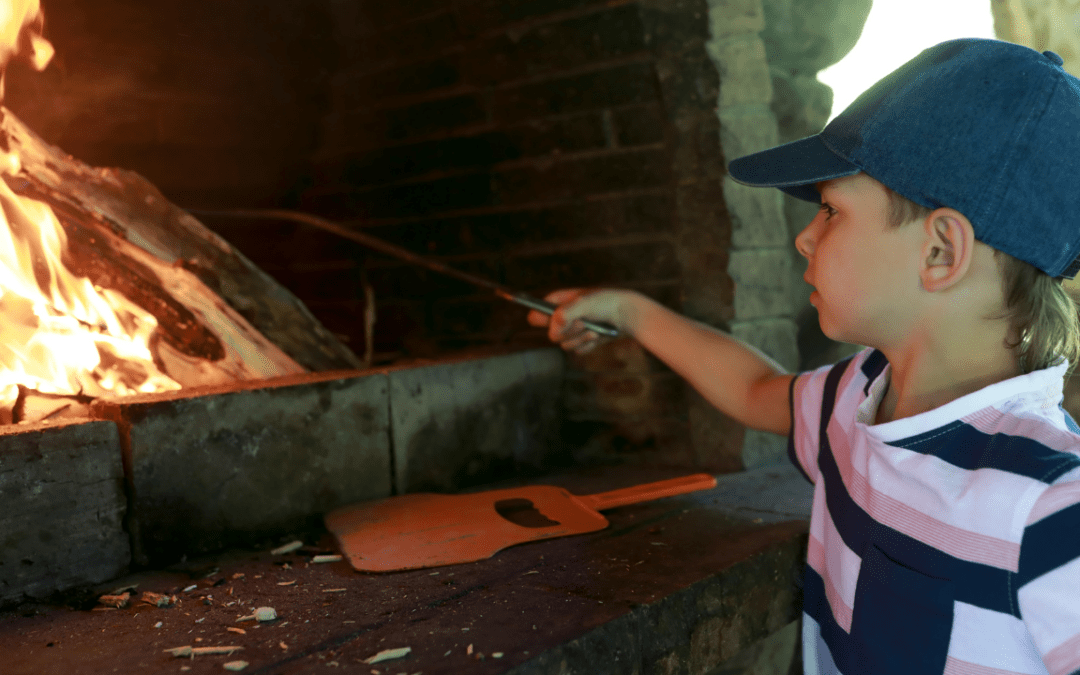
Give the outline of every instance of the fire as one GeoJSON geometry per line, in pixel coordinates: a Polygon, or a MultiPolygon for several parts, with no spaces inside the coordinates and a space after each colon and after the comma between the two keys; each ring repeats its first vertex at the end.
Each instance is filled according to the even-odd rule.
{"type": "MultiPolygon", "coordinates": [[[[124,394],[179,389],[180,385],[157,368],[148,343],[158,324],[153,316],[115,291],[95,287],[87,278],[74,276],[63,264],[67,236],[53,211],[45,203],[14,193],[7,178],[16,176],[22,167],[17,153],[0,152],[0,406],[14,406],[21,387],[47,394],[85,395],[124,394]]],[[[0,71],[12,57],[27,58],[37,69],[44,69],[53,53],[52,47],[41,35],[43,20],[39,0],[0,0],[0,71]]]]}
{"type": "Polygon", "coordinates": [[[54,54],[53,46],[42,36],[44,19],[39,0],[0,0],[0,72],[13,57],[20,57],[26,59],[38,70],[44,70],[54,54]]]}

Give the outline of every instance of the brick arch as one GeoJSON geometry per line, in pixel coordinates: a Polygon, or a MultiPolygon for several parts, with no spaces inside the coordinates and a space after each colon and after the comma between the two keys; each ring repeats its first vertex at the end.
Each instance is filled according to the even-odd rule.
{"type": "MultiPolygon", "coordinates": [[[[710,0],[711,40],[707,48],[720,74],[720,93],[717,112],[721,122],[721,147],[727,160],[818,132],[828,120],[833,92],[815,78],[819,71],[840,60],[854,47],[870,10],[871,0],[748,0],[733,3],[710,0]]],[[[779,191],[747,188],[724,176],[724,200],[733,225],[728,270],[735,286],[734,318],[730,323],[731,334],[763,350],[790,371],[802,366],[799,347],[799,318],[807,293],[800,288],[802,271],[793,247],[794,223],[803,223],[807,206],[782,195],[779,191]]],[[[747,430],[742,452],[743,465],[750,469],[783,461],[784,440],[772,434],[747,430]]],[[[705,406],[690,406],[692,435],[701,436],[710,425],[705,421],[716,413],[705,406]]],[[[708,442],[705,438],[694,438],[695,447],[708,442]]]]}

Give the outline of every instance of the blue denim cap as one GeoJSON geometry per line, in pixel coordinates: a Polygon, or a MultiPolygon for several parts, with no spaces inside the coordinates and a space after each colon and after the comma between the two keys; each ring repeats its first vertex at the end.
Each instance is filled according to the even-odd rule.
{"type": "Polygon", "coordinates": [[[1064,71],[1060,56],[997,40],[960,39],[930,47],[868,89],[818,134],[731,161],[728,172],[734,180],[750,186],[775,187],[802,200],[821,202],[815,183],[864,172],[905,198],[929,208],[950,207],[964,214],[972,223],[976,239],[1031,264],[1051,276],[1072,279],[1080,268],[1080,80],[1064,71]]]}

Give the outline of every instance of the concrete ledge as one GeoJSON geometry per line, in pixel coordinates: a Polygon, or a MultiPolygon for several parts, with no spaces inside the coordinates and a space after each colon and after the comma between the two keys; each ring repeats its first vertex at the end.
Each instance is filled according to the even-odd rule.
{"type": "Polygon", "coordinates": [[[349,503],[417,490],[453,491],[471,485],[513,476],[518,469],[543,466],[559,448],[563,359],[561,351],[552,348],[484,357],[480,356],[378,370],[337,372],[95,401],[93,415],[118,424],[128,484],[130,511],[128,524],[134,561],[140,565],[166,565],[180,557],[252,544],[267,538],[318,527],[323,513],[349,503]]]}
{"type": "Polygon", "coordinates": [[[564,358],[561,350],[548,348],[475,359],[454,361],[389,372],[390,410],[397,493],[424,491],[448,492],[513,476],[517,471],[541,468],[560,452],[560,427],[564,358]]]}
{"type": "Polygon", "coordinates": [[[116,425],[108,422],[46,423],[0,427],[0,606],[110,579],[123,572],[130,561],[129,541],[121,525],[127,507],[116,425]]]}
{"type": "Polygon", "coordinates": [[[345,504],[416,490],[450,491],[541,469],[560,451],[563,354],[556,348],[407,365],[379,370],[333,372],[96,401],[91,409],[98,421],[9,426],[0,431],[0,605],[96,583],[121,575],[129,564],[159,566],[189,556],[254,543],[321,526],[321,514],[345,504]]]}
{"type": "Polygon", "coordinates": [[[244,389],[196,396],[152,395],[96,402],[94,414],[115,421],[120,428],[130,489],[131,513],[129,524],[135,561],[140,564],[164,564],[186,555],[251,543],[263,538],[311,527],[326,510],[354,501],[390,495],[387,378],[382,372],[314,377],[306,381],[247,383],[244,389]]]}

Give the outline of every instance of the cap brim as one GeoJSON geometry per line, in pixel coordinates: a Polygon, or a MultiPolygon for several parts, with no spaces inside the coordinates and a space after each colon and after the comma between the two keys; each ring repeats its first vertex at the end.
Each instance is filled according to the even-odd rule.
{"type": "Polygon", "coordinates": [[[820,195],[816,187],[817,183],[858,173],[862,169],[833,153],[816,135],[733,160],[728,165],[729,175],[739,183],[756,187],[775,187],[799,199],[816,203],[820,203],[820,195]]]}

